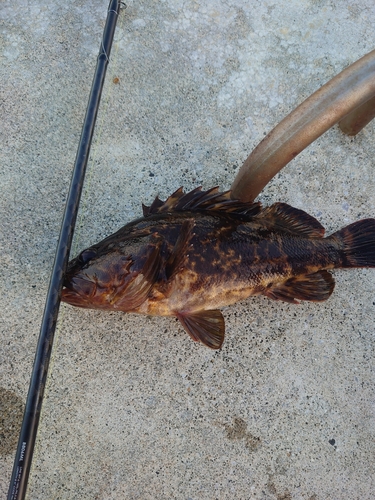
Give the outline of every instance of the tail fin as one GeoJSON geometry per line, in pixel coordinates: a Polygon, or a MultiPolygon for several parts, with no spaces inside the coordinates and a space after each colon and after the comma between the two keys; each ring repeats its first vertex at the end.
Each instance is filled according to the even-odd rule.
{"type": "Polygon", "coordinates": [[[334,238],[339,244],[343,253],[342,258],[342,262],[339,267],[347,268],[352,267],[375,267],[375,219],[365,219],[354,223],[338,231],[330,236],[329,238],[334,238]]]}

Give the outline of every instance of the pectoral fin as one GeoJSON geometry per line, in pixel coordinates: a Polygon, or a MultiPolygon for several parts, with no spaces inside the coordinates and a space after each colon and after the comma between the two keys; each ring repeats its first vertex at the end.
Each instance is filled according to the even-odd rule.
{"type": "Polygon", "coordinates": [[[324,270],[310,274],[292,277],[283,282],[273,284],[263,292],[264,295],[275,300],[280,300],[291,303],[299,303],[296,299],[314,301],[322,301],[327,300],[333,291],[335,284],[334,279],[330,273],[324,270]]]}
{"type": "Polygon", "coordinates": [[[176,242],[172,253],[168,259],[165,266],[166,274],[166,278],[169,279],[179,272],[184,266],[186,261],[188,258],[188,250],[191,239],[193,235],[194,220],[185,220],[182,225],[180,234],[176,242]]]}
{"type": "Polygon", "coordinates": [[[224,340],[225,326],[224,319],[221,312],[218,310],[208,310],[206,311],[201,311],[194,313],[178,313],[177,316],[186,331],[194,341],[199,341],[212,349],[220,349],[224,340]]]}
{"type": "Polygon", "coordinates": [[[141,269],[129,274],[123,285],[117,289],[116,294],[113,298],[112,303],[115,305],[114,308],[128,312],[134,310],[142,304],[147,298],[154,283],[157,278],[161,265],[160,244],[156,244],[148,256],[141,269]]]}

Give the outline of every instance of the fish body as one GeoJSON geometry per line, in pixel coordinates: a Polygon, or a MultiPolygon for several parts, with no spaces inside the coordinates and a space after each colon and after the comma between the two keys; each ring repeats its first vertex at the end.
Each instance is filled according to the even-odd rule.
{"type": "Polygon", "coordinates": [[[224,338],[224,319],[219,309],[253,295],[264,295],[273,299],[296,303],[300,300],[324,301],[330,296],[334,288],[334,280],[328,270],[343,267],[375,267],[375,219],[367,219],[354,223],[324,239],[324,229],[316,219],[302,211],[280,202],[263,209],[259,203],[244,203],[230,198],[230,192],[220,193],[216,187],[205,192],[198,188],[186,194],[180,188],[164,202],[157,198],[150,207],[143,207],[145,216],[128,224],[111,236],[85,250],[69,263],[65,278],[62,300],[76,306],[163,316],[176,316],[193,339],[215,349],[220,348],[224,338]]]}

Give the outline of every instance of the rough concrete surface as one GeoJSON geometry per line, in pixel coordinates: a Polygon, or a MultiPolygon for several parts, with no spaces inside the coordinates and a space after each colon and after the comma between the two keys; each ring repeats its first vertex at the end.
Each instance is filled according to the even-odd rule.
{"type": "MultiPolygon", "coordinates": [[[[375,270],[335,271],[336,290],[327,303],[290,305],[257,297],[224,309],[227,337],[219,353],[193,343],[174,319],[89,311],[62,305],[28,491],[28,499],[275,499],[282,500],[373,499],[375,490],[374,389],[375,270]]],[[[244,159],[269,130],[298,104],[345,67],[374,48],[374,0],[344,1],[313,0],[127,1],[128,7],[119,20],[95,135],[75,237],[74,253],[108,235],[141,213],[141,202],[150,203],[157,193],[163,199],[182,184],[187,191],[197,186],[228,188],[244,159]]],[[[106,1],[2,1],[0,5],[1,178],[0,469],[0,498],[6,495],[64,206],[108,5],[106,1]]],[[[374,123],[354,138],[345,137],[334,127],[295,159],[265,189],[259,197],[265,204],[284,200],[318,218],[329,233],[360,218],[375,216],[374,123]]]]}

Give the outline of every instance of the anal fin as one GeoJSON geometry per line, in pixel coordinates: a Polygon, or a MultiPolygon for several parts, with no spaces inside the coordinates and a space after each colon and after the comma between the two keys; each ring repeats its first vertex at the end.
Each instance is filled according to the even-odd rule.
{"type": "Polygon", "coordinates": [[[218,310],[204,310],[193,313],[178,313],[177,316],[186,331],[194,341],[199,341],[211,349],[220,349],[224,340],[225,326],[224,319],[221,312],[218,310]]]}
{"type": "Polygon", "coordinates": [[[322,301],[327,300],[332,293],[335,285],[334,279],[330,273],[324,270],[315,273],[296,276],[290,278],[283,282],[273,284],[263,292],[264,295],[275,300],[280,300],[291,303],[298,303],[297,299],[301,300],[316,301],[322,301]]]}

